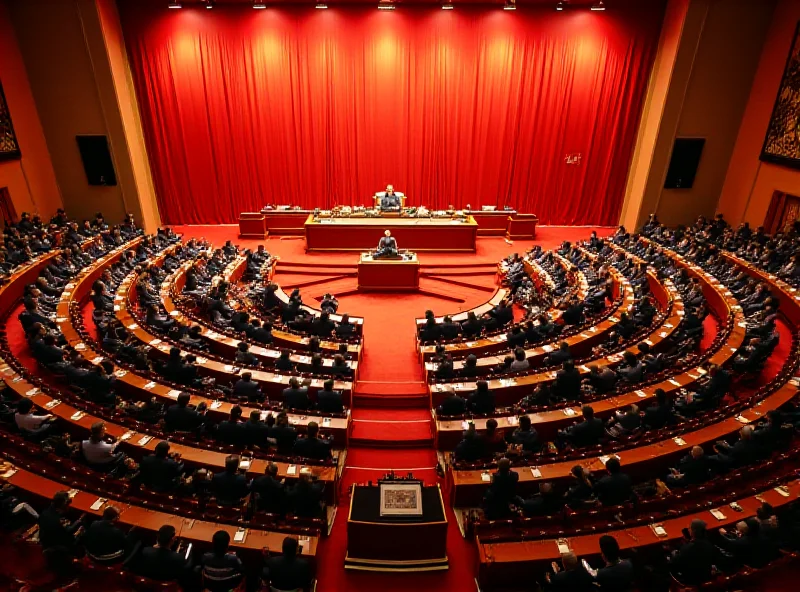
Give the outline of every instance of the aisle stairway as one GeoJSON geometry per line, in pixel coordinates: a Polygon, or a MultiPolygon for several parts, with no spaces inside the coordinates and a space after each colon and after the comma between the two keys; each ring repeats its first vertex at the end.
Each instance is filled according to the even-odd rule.
{"type": "Polygon", "coordinates": [[[428,447],[433,445],[433,433],[432,416],[430,410],[426,408],[393,409],[370,407],[356,407],[352,413],[352,429],[349,442],[351,446],[396,447],[428,447]]]}

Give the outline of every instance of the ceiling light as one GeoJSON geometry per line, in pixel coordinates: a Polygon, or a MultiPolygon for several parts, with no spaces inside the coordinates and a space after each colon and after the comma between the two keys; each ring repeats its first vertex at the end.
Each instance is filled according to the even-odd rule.
{"type": "Polygon", "coordinates": [[[317,9],[326,9],[328,8],[327,4],[321,3],[317,3],[315,7],[317,9]]]}
{"type": "Polygon", "coordinates": [[[259,10],[266,9],[266,4],[263,2],[258,2],[258,1],[253,3],[253,9],[257,9],[259,10]]]}
{"type": "Polygon", "coordinates": [[[604,2],[601,0],[592,5],[591,10],[592,11],[605,11],[605,9],[604,2]]]}
{"type": "Polygon", "coordinates": [[[453,10],[454,8],[453,4],[449,3],[446,3],[442,5],[442,10],[453,10]]]}
{"type": "Polygon", "coordinates": [[[181,2],[177,1],[170,1],[168,7],[170,9],[178,9],[182,8],[181,2]]]}
{"type": "Polygon", "coordinates": [[[213,7],[213,0],[206,0],[206,8],[208,9],[212,9],[213,7]]]}
{"type": "Polygon", "coordinates": [[[506,2],[504,6],[503,7],[504,10],[516,10],[515,0],[506,0],[506,2]]]}
{"type": "Polygon", "coordinates": [[[381,10],[394,10],[395,8],[394,4],[390,2],[381,0],[378,5],[378,9],[381,10]]]}
{"type": "Polygon", "coordinates": [[[563,11],[564,9],[564,5],[563,1],[559,1],[556,6],[556,10],[559,11],[563,11]]]}

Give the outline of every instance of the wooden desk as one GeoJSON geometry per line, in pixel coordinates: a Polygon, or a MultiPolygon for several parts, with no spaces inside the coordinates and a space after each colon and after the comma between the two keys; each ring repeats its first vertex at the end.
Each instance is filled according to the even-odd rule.
{"type": "MultiPolygon", "coordinates": [[[[234,535],[239,528],[229,524],[190,519],[129,504],[119,500],[113,500],[94,511],[91,506],[99,499],[97,495],[79,490],[72,500],[71,511],[85,513],[95,518],[100,518],[107,505],[112,505],[120,511],[119,522],[126,527],[136,527],[147,532],[150,537],[155,536],[160,527],[166,524],[174,525],[177,537],[206,548],[210,545],[213,534],[219,530],[225,530],[230,534],[232,547],[235,551],[258,554],[266,547],[274,554],[279,553],[286,533],[254,529],[247,529],[245,540],[240,543],[234,542],[234,535]]],[[[2,480],[39,499],[41,503],[49,502],[57,492],[68,490],[64,484],[33,473],[15,465],[16,472],[11,476],[2,480]]],[[[303,555],[314,562],[319,542],[318,537],[300,536],[300,541],[303,546],[303,555]]]]}
{"type": "Polygon", "coordinates": [[[282,210],[265,208],[260,211],[265,216],[265,225],[268,232],[274,235],[283,235],[304,236],[304,225],[307,218],[314,211],[305,209],[288,209],[282,210]]]}
{"type": "Polygon", "coordinates": [[[259,212],[245,212],[240,214],[239,221],[239,238],[254,239],[263,239],[268,236],[268,232],[265,221],[265,216],[259,212]]]}
{"type": "Polygon", "coordinates": [[[370,253],[362,253],[358,265],[358,290],[363,291],[399,291],[404,292],[417,291],[419,287],[419,278],[420,264],[416,254],[411,254],[411,259],[374,259],[370,253]]]}
{"type": "MultiPolygon", "coordinates": [[[[166,278],[161,287],[160,293],[162,304],[169,315],[179,324],[185,326],[198,325],[201,329],[201,336],[211,352],[231,360],[235,359],[239,343],[245,341],[250,345],[249,351],[263,363],[271,365],[280,357],[281,353],[278,349],[262,345],[249,339],[241,339],[219,332],[215,327],[206,325],[208,321],[201,319],[189,318],[174,302],[173,293],[179,294],[185,284],[187,270],[192,266],[193,261],[185,263],[166,278]]],[[[310,370],[310,357],[295,353],[289,356],[296,368],[302,371],[310,370]]],[[[228,280],[232,275],[231,268],[240,268],[246,264],[246,258],[240,256],[226,268],[220,278],[228,280]]],[[[347,366],[353,371],[353,380],[357,377],[358,360],[346,361],[347,366]]],[[[330,368],[333,364],[333,355],[331,351],[323,359],[323,367],[330,368]]],[[[159,265],[166,254],[162,254],[153,261],[159,265]]]]}
{"type": "MultiPolygon", "coordinates": [[[[599,539],[604,534],[614,535],[624,555],[631,549],[644,550],[650,548],[660,552],[661,545],[680,542],[683,528],[688,528],[693,520],[700,519],[706,522],[710,529],[724,527],[730,530],[738,522],[754,515],[762,503],[757,496],[778,509],[787,504],[795,502],[800,494],[800,482],[793,480],[785,484],[789,491],[788,497],[782,495],[773,489],[768,489],[757,494],[741,496],[737,501],[742,508],[742,512],[735,512],[727,504],[659,522],[667,533],[666,537],[656,536],[651,524],[568,538],[567,545],[579,558],[597,558],[600,554],[599,539]],[[721,511],[726,518],[720,521],[709,512],[713,509],[721,511]]],[[[478,537],[479,579],[482,590],[510,588],[517,589],[520,581],[529,581],[542,575],[552,561],[559,561],[561,556],[555,539],[505,542],[487,542],[478,537]]]]}
{"type": "MultiPolygon", "coordinates": [[[[120,284],[115,297],[115,313],[118,320],[125,326],[129,333],[143,343],[151,346],[150,352],[158,358],[167,359],[173,345],[141,326],[129,310],[129,306],[136,297],[136,290],[131,290],[138,276],[135,270],[120,284]]],[[[251,372],[253,380],[260,383],[262,391],[268,396],[279,399],[279,394],[286,388],[292,375],[254,369],[244,369],[240,366],[198,356],[196,367],[201,375],[213,377],[219,381],[230,382],[244,371],[251,372]]],[[[335,380],[334,389],[342,392],[342,400],[349,407],[352,388],[352,381],[335,380]]],[[[309,386],[309,393],[313,395],[322,388],[326,378],[313,378],[309,386]]],[[[189,353],[181,349],[182,356],[189,353]]]]}
{"type": "MultiPolygon", "coordinates": [[[[776,392],[753,404],[739,415],[721,420],[699,429],[680,434],[685,444],[679,444],[671,437],[648,444],[616,452],[626,473],[643,479],[662,475],[695,445],[705,446],[730,437],[740,430],[744,424],[736,418],[741,416],[749,423],[758,421],[765,417],[767,412],[778,408],[795,397],[797,388],[787,383],[776,392]]],[[[568,481],[572,478],[570,471],[576,465],[581,465],[595,474],[606,470],[602,454],[574,460],[537,465],[541,476],[534,477],[531,466],[521,466],[514,469],[520,475],[518,491],[522,494],[534,494],[539,483],[547,481],[568,481]]],[[[478,507],[488,484],[483,479],[484,470],[451,470],[450,474],[452,479],[453,494],[452,501],[454,507],[478,507]]]]}
{"type": "MultiPolygon", "coordinates": [[[[578,359],[591,353],[591,349],[605,339],[616,323],[616,319],[621,312],[630,310],[634,302],[633,291],[626,278],[617,272],[614,279],[620,283],[615,285],[615,291],[622,288],[622,296],[619,300],[618,305],[610,309],[601,319],[590,326],[579,327],[573,335],[562,335],[525,350],[532,367],[538,366],[549,353],[555,350],[557,344],[564,342],[569,344],[574,358],[578,359]]],[[[461,370],[465,364],[464,358],[468,355],[478,356],[478,368],[485,371],[498,365],[503,361],[503,357],[512,350],[507,343],[507,332],[471,341],[456,342],[445,346],[446,350],[455,358],[453,364],[455,371],[461,370]],[[496,351],[501,353],[493,355],[496,351]]],[[[429,380],[436,368],[432,362],[426,362],[425,367],[429,380]]],[[[554,309],[548,312],[552,318],[558,319],[563,311],[554,309]]],[[[428,346],[422,346],[423,353],[433,355],[428,346]]],[[[670,297],[664,296],[663,308],[667,308],[670,297]]],[[[668,293],[673,296],[678,295],[676,291],[668,293]]]]}
{"type": "Polygon", "coordinates": [[[478,225],[478,236],[505,236],[508,226],[508,221],[517,215],[517,210],[508,210],[501,209],[492,211],[476,210],[464,210],[464,212],[472,216],[478,225]]]}
{"type": "MultiPolygon", "coordinates": [[[[104,268],[117,260],[122,252],[130,248],[130,243],[98,260],[77,279],[72,287],[63,293],[58,305],[56,322],[70,345],[80,351],[84,358],[94,364],[98,364],[106,359],[105,353],[93,344],[85,341],[72,324],[69,312],[74,304],[79,304],[88,295],[92,284],[101,274],[104,268]]],[[[143,401],[156,396],[165,404],[175,400],[180,392],[166,384],[115,365],[116,387],[118,392],[127,394],[143,401]]],[[[299,431],[303,431],[308,422],[313,419],[319,423],[322,433],[333,435],[335,445],[345,447],[349,433],[350,415],[348,410],[344,417],[331,417],[327,418],[298,414],[289,414],[289,420],[299,431]]],[[[227,402],[215,401],[202,396],[192,395],[192,404],[206,403],[209,408],[208,412],[217,422],[228,416],[233,405],[227,402]]],[[[243,407],[245,417],[255,408],[243,407]]]]}
{"type": "MultiPolygon", "coordinates": [[[[743,342],[746,326],[741,308],[731,293],[714,278],[695,265],[690,265],[673,252],[667,250],[668,254],[691,275],[700,279],[709,304],[727,326],[728,320],[732,316],[732,327],[723,344],[703,364],[724,365],[735,353],[743,342]]],[[[650,445],[624,451],[619,454],[627,472],[634,474],[643,467],[657,465],[661,471],[666,469],[665,463],[671,462],[686,451],[671,439],[650,445]]],[[[661,388],[668,393],[693,384],[701,376],[697,368],[692,368],[661,382],[632,392],[617,395],[606,402],[593,402],[592,407],[601,412],[620,407],[653,397],[655,389],[661,388]]],[[[488,484],[482,480],[482,470],[452,470],[448,474],[452,476],[454,507],[473,507],[479,503],[488,484]]],[[[683,437],[689,447],[695,444],[703,444],[729,436],[743,425],[732,417],[683,437]]],[[[534,478],[530,471],[524,470],[520,475],[521,489],[525,490],[527,481],[570,479],[570,470],[576,461],[568,461],[539,466],[542,476],[534,478]]],[[[784,388],[769,397],[747,413],[742,413],[749,421],[754,421],[792,398],[795,389],[784,388]]],[[[564,415],[565,409],[530,415],[535,424],[541,424],[543,419],[560,420],[559,413],[564,415]]],[[[462,430],[462,421],[437,422],[437,430],[444,428],[451,431],[462,430]]],[[[604,464],[598,457],[579,463],[594,471],[604,470],[604,464]]],[[[499,381],[489,381],[490,388],[506,388],[518,386],[519,380],[512,384],[506,378],[499,381]]],[[[573,406],[573,419],[580,415],[580,406],[573,406]]],[[[530,377],[521,377],[527,383],[530,377]]]]}
{"type": "Polygon", "coordinates": [[[325,218],[315,221],[313,215],[309,215],[305,223],[306,247],[308,251],[341,250],[350,250],[365,251],[376,247],[385,230],[389,229],[396,238],[399,249],[417,251],[448,251],[475,252],[478,226],[472,217],[467,217],[465,222],[444,218],[325,218]]]}
{"type": "MultiPolygon", "coordinates": [[[[507,331],[502,330],[492,335],[488,335],[471,340],[463,340],[443,344],[446,352],[456,359],[465,358],[469,355],[484,356],[492,352],[511,350],[507,345],[507,331]]],[[[509,292],[498,292],[490,301],[471,310],[480,316],[494,308],[509,292]]],[[[577,289],[576,297],[583,300],[588,292],[588,284],[583,273],[579,271],[575,276],[575,281],[577,289]]],[[[549,275],[532,261],[525,259],[524,264],[526,272],[532,279],[540,274],[545,275],[549,281],[549,275]]],[[[424,345],[418,342],[421,357],[423,361],[430,359],[435,353],[436,345],[424,345]]],[[[619,284],[628,281],[614,269],[611,274],[620,283],[615,283],[615,295],[619,295],[619,284]]],[[[563,312],[557,309],[547,311],[553,321],[557,321],[563,312]]],[[[557,260],[568,269],[571,265],[563,257],[556,255],[557,260]]],[[[468,311],[452,317],[456,321],[466,320],[468,311]]],[[[418,328],[427,321],[423,318],[415,320],[418,328]]],[[[443,317],[437,317],[437,322],[442,322],[443,317]]]]}
{"type": "MultiPolygon", "coordinates": [[[[742,342],[746,327],[744,316],[738,303],[729,290],[720,284],[718,280],[695,265],[687,263],[683,258],[669,250],[664,250],[693,277],[698,278],[709,306],[714,310],[718,318],[727,322],[730,316],[733,325],[730,334],[726,336],[726,343],[708,359],[707,363],[723,365],[732,357],[742,342]]],[[[508,378],[493,379],[488,381],[489,389],[495,391],[496,402],[499,407],[516,402],[542,381],[550,381],[555,379],[555,371],[544,374],[530,374],[508,378]]],[[[458,392],[467,392],[475,390],[475,380],[448,383],[444,385],[431,385],[431,406],[436,408],[446,396],[445,390],[451,388],[458,392]]],[[[667,329],[651,336],[652,347],[662,340],[667,339],[677,326],[683,315],[682,302],[676,301],[669,319],[663,324],[667,329]]],[[[578,369],[583,373],[588,372],[587,364],[603,365],[616,362],[616,354],[605,358],[588,360],[578,369]]],[[[674,388],[668,385],[661,385],[668,393],[674,388]]],[[[651,287],[656,287],[660,284],[656,279],[655,284],[651,282],[651,287]]],[[[612,318],[608,321],[619,322],[612,318]]]]}
{"type": "MultiPolygon", "coordinates": [[[[350,323],[354,325],[357,334],[361,336],[363,327],[364,319],[361,317],[352,316],[348,315],[350,323]]],[[[303,304],[300,308],[301,311],[314,317],[320,317],[322,310],[303,304]]],[[[289,303],[289,295],[279,286],[274,295],[283,303],[289,303]]],[[[330,314],[329,319],[335,322],[341,322],[342,318],[342,314],[330,314]]],[[[350,346],[354,348],[359,346],[350,346]]]]}
{"type": "Polygon", "coordinates": [[[526,240],[535,238],[538,220],[537,216],[530,214],[518,214],[515,216],[509,217],[506,235],[506,238],[510,240],[526,240]]]}

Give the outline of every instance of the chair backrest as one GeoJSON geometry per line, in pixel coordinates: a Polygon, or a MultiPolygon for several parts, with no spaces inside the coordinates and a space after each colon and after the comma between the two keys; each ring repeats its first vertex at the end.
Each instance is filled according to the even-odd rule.
{"type": "MultiPolygon", "coordinates": [[[[383,192],[380,192],[373,195],[373,207],[377,208],[379,205],[379,200],[383,192]]],[[[406,194],[400,194],[401,208],[406,208],[406,194]]]]}

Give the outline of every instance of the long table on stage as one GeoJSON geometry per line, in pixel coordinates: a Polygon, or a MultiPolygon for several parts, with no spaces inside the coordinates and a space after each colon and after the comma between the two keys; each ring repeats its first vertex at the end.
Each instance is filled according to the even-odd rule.
{"type": "Polygon", "coordinates": [[[313,215],[309,215],[305,223],[306,249],[310,251],[339,250],[367,250],[375,248],[387,228],[397,240],[398,248],[416,251],[452,251],[475,252],[478,225],[471,215],[464,220],[455,220],[448,218],[415,218],[393,217],[367,218],[363,217],[322,218],[315,220],[313,215]]]}

